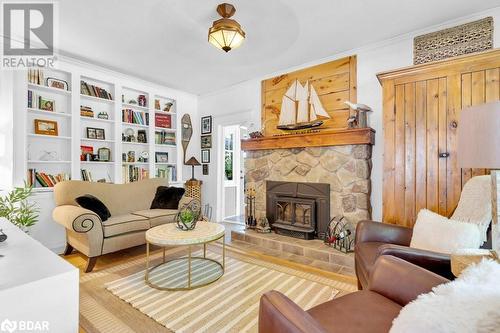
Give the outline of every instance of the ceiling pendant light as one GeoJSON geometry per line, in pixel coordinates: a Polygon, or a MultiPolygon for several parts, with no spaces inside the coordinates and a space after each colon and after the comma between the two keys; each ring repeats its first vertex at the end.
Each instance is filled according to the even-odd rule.
{"type": "Polygon", "coordinates": [[[233,5],[227,3],[223,3],[217,6],[217,12],[222,18],[213,22],[213,26],[209,29],[208,40],[214,46],[227,52],[241,45],[245,37],[245,33],[238,22],[230,18],[236,11],[233,5]]]}

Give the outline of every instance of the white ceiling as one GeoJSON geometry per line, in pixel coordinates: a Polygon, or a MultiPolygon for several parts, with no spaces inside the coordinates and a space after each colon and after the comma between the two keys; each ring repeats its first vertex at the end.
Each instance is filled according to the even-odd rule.
{"type": "Polygon", "coordinates": [[[227,54],[207,43],[207,32],[213,21],[218,18],[215,9],[220,0],[60,0],[60,48],[62,54],[104,66],[154,82],[198,94],[215,91],[233,84],[375,42],[500,5],[500,0],[263,0],[230,0],[236,7],[235,19],[239,21],[248,35],[242,47],[227,54]]]}

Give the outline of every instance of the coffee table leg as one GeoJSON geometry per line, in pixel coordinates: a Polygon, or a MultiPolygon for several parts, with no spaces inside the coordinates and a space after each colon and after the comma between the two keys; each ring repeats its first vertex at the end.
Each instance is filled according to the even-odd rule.
{"type": "Polygon", "coordinates": [[[223,262],[222,267],[223,265],[222,269],[223,267],[223,274],[225,271],[225,237],[221,238],[223,239],[223,249],[222,254],[223,258],[223,262]]]}
{"type": "Polygon", "coordinates": [[[149,273],[149,242],[146,242],[146,277],[146,281],[149,273]]]}
{"type": "Polygon", "coordinates": [[[165,263],[165,247],[163,247],[163,263],[165,263]]]}
{"type": "Polygon", "coordinates": [[[188,249],[188,288],[191,288],[191,246],[189,246],[188,249]]]}
{"type": "Polygon", "coordinates": [[[204,250],[203,257],[206,258],[206,243],[204,243],[203,246],[204,246],[204,250]]]}

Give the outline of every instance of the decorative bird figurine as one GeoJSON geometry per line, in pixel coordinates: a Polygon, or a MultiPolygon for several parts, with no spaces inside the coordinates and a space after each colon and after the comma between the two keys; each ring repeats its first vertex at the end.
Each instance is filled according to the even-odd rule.
{"type": "Polygon", "coordinates": [[[364,104],[357,103],[353,103],[349,101],[345,101],[344,104],[348,105],[351,109],[355,111],[355,115],[351,115],[348,119],[348,127],[351,128],[363,128],[368,127],[367,121],[367,117],[366,112],[370,112],[372,111],[371,107],[368,106],[364,104]]]}
{"type": "Polygon", "coordinates": [[[348,105],[350,108],[356,111],[363,111],[368,112],[373,111],[370,107],[364,104],[358,103],[353,103],[349,101],[345,101],[344,104],[348,105]]]}

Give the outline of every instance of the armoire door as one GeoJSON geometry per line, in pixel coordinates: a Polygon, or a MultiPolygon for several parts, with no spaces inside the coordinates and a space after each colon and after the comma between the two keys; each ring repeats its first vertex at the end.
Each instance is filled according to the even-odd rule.
{"type": "Polygon", "coordinates": [[[460,198],[462,186],[473,176],[487,174],[489,170],[481,169],[461,169],[458,164],[457,153],[457,138],[461,109],[470,106],[500,100],[500,51],[496,50],[477,56],[461,57],[457,61],[451,60],[435,65],[421,65],[378,75],[383,85],[384,105],[384,169],[383,192],[383,218],[384,222],[412,227],[420,209],[426,208],[445,216],[451,216],[460,198]]]}

